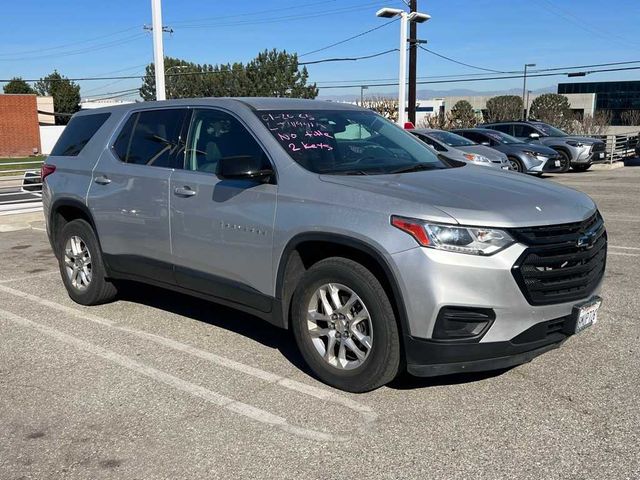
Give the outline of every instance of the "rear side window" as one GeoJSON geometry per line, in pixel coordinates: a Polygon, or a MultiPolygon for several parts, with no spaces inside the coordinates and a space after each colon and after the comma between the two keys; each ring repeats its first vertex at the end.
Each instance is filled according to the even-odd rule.
{"type": "Polygon", "coordinates": [[[169,168],[182,166],[184,150],[184,142],[182,138],[182,131],[188,111],[187,109],[166,109],[139,112],[132,115],[128,120],[114,143],[113,148],[116,154],[123,162],[144,165],[169,168]]]}
{"type": "Polygon", "coordinates": [[[513,133],[513,125],[509,124],[501,124],[497,125],[494,125],[486,127],[495,130],[512,135],[513,133]]]}
{"type": "Polygon", "coordinates": [[[98,130],[105,122],[111,114],[109,113],[83,115],[72,118],[64,130],[51,152],[51,156],[77,156],[98,130]]]}

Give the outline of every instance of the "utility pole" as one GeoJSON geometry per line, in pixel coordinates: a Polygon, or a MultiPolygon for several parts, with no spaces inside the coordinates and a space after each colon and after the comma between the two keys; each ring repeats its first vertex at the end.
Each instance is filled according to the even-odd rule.
{"type": "MultiPolygon", "coordinates": [[[[418,46],[417,41],[417,22],[410,22],[409,45],[409,81],[408,104],[408,118],[415,126],[416,122],[416,112],[417,94],[416,90],[417,86],[417,50],[418,46]]],[[[409,0],[409,6],[410,12],[417,12],[417,0],[409,0]]]]}
{"type": "Polygon", "coordinates": [[[527,113],[526,98],[526,88],[527,72],[527,68],[530,67],[535,67],[536,65],[537,64],[525,64],[524,67],[523,86],[522,97],[523,109],[522,116],[522,120],[527,120],[528,112],[527,113]]]}
{"type": "Polygon", "coordinates": [[[161,0],[151,0],[152,16],[152,27],[154,54],[155,81],[156,93],[156,100],[165,100],[166,98],[164,61],[163,42],[163,28],[162,21],[161,0]]]}

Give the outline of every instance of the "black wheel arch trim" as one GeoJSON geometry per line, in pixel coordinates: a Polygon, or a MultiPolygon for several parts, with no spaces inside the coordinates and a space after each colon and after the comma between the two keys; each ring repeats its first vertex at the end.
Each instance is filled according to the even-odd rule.
{"type": "Polygon", "coordinates": [[[283,298],[284,290],[285,271],[289,260],[292,254],[300,244],[307,242],[323,242],[332,243],[358,250],[372,258],[379,266],[386,277],[393,295],[392,303],[398,313],[401,331],[401,337],[410,334],[408,318],[402,292],[392,268],[386,258],[379,249],[364,241],[353,237],[337,233],[321,232],[299,233],[291,238],[284,248],[278,264],[276,279],[276,299],[280,308],[273,312],[276,316],[280,317],[278,322],[285,328],[289,327],[289,302],[283,298]]]}
{"type": "Polygon", "coordinates": [[[54,238],[56,234],[57,226],[54,222],[55,221],[55,217],[60,208],[67,207],[75,208],[81,211],[87,218],[96,236],[100,249],[102,249],[99,237],[98,238],[95,222],[93,216],[87,205],[79,200],[70,198],[64,198],[56,200],[52,203],[48,213],[48,218],[47,220],[50,227],[49,232],[51,236],[50,241],[54,250],[55,255],[55,247],[54,238]]]}

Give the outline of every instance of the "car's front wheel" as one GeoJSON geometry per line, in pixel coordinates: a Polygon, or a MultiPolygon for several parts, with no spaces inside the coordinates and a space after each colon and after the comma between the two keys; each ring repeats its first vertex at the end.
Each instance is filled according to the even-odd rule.
{"type": "Polygon", "coordinates": [[[510,170],[520,172],[520,173],[524,172],[524,167],[521,161],[515,157],[509,156],[508,159],[510,167],[510,170]]]}
{"type": "Polygon", "coordinates": [[[378,280],[367,268],[352,260],[339,257],[333,257],[320,261],[309,268],[299,283],[292,300],[292,329],[301,354],[315,375],[326,383],[340,389],[352,392],[363,392],[372,390],[389,382],[396,376],[400,368],[400,342],[398,328],[394,312],[386,292],[378,280]]]}
{"type": "Polygon", "coordinates": [[[561,165],[560,168],[559,173],[564,173],[568,172],[571,166],[571,158],[569,154],[565,151],[563,150],[558,150],[558,152],[560,156],[560,161],[561,165]]]}
{"type": "Polygon", "coordinates": [[[90,224],[83,219],[76,219],[66,224],[57,236],[57,256],[63,282],[70,297],[77,303],[84,305],[95,305],[105,303],[114,299],[117,293],[115,285],[107,279],[99,245],[95,234],[90,224]]]}

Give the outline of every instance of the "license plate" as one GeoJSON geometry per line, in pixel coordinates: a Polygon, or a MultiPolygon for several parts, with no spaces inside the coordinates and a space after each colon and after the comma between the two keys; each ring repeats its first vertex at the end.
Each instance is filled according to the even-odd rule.
{"type": "Polygon", "coordinates": [[[603,152],[599,153],[599,158],[601,158],[601,159],[605,158],[605,154],[606,153],[603,152]]]}
{"type": "Polygon", "coordinates": [[[561,161],[559,160],[555,160],[554,164],[556,168],[557,167],[560,167],[561,165],[561,161]]]}
{"type": "Polygon", "coordinates": [[[601,304],[601,300],[597,300],[580,306],[578,309],[578,313],[577,318],[575,329],[575,333],[578,333],[596,323],[597,321],[597,313],[601,304]]]}

